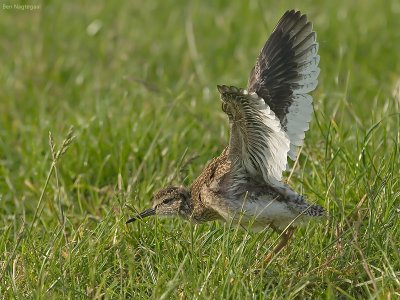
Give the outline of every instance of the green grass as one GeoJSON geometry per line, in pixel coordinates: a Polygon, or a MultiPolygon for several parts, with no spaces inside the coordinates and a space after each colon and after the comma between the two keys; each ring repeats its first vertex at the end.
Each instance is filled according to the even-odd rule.
{"type": "Polygon", "coordinates": [[[44,298],[259,299],[321,298],[332,299],[394,299],[400,297],[400,135],[400,6],[398,1],[303,1],[242,1],[166,1],[103,2],[42,1],[40,10],[33,11],[6,10],[0,7],[0,62],[0,297],[5,298],[44,298]],[[326,207],[330,217],[323,223],[312,223],[297,231],[288,249],[265,267],[258,263],[279,237],[274,233],[252,234],[228,224],[211,223],[198,226],[180,220],[152,218],[126,227],[125,222],[134,212],[149,207],[152,193],[167,184],[190,184],[207,161],[223,149],[228,139],[228,123],[221,109],[216,84],[245,86],[248,74],[262,45],[284,11],[293,7],[306,12],[314,23],[320,45],[321,71],[319,87],[314,93],[315,113],[303,150],[289,182],[293,188],[307,195],[310,200],[326,207]],[[74,138],[60,157],[55,157],[72,125],[74,138]],[[49,130],[54,138],[54,151],[49,144],[49,130]]]}

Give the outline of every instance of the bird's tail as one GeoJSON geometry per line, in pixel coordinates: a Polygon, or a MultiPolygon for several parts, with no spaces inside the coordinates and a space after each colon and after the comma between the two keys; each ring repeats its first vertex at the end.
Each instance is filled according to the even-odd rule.
{"type": "Polygon", "coordinates": [[[326,216],[326,212],[324,208],[322,206],[314,204],[310,204],[305,201],[301,203],[292,202],[291,201],[290,206],[300,214],[307,217],[321,217],[326,216]]]}

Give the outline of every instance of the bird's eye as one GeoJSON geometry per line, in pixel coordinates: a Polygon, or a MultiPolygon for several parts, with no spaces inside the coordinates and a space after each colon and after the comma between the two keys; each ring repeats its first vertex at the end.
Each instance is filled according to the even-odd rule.
{"type": "Polygon", "coordinates": [[[163,199],[163,204],[166,204],[170,203],[173,199],[174,198],[168,198],[164,200],[163,199]]]}

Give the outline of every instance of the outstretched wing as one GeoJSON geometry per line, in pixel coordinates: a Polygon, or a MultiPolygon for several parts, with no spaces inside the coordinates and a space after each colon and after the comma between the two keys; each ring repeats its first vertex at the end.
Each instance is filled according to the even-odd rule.
{"type": "Polygon", "coordinates": [[[312,98],[308,93],[314,90],[318,83],[317,78],[320,71],[318,67],[319,60],[318,47],[316,40],[316,34],[312,29],[312,23],[307,20],[307,16],[302,14],[298,11],[291,10],[286,12],[282,17],[264,46],[251,72],[248,82],[248,91],[257,93],[264,100],[279,119],[283,130],[287,133],[291,145],[288,154],[291,159],[295,160],[297,156],[297,146],[301,146],[310,122],[313,110],[312,103],[312,98]]]}
{"type": "Polygon", "coordinates": [[[281,127],[280,121],[262,98],[255,93],[249,93],[245,90],[239,89],[235,87],[222,85],[217,87],[221,93],[222,107],[223,111],[229,116],[231,127],[229,150],[229,156],[234,165],[252,177],[257,178],[263,177],[264,181],[274,184],[281,180],[282,172],[286,167],[287,161],[287,154],[290,148],[290,142],[285,131],[281,127]]]}

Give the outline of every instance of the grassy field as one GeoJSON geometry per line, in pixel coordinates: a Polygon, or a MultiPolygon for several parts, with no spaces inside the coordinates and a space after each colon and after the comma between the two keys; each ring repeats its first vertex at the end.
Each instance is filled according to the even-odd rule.
{"type": "Polygon", "coordinates": [[[0,7],[0,298],[43,298],[224,299],[302,299],[306,298],[345,299],[398,299],[400,295],[400,59],[400,5],[398,1],[301,1],[183,1],[106,1],[99,3],[88,1],[41,1],[39,9],[33,11],[0,7]],[[266,266],[259,262],[277,241],[278,236],[271,232],[254,234],[227,224],[211,223],[199,226],[179,220],[155,218],[125,226],[126,218],[149,206],[153,192],[167,184],[190,184],[207,161],[223,149],[228,140],[228,122],[220,107],[216,84],[245,86],[248,74],[260,49],[281,15],[290,8],[301,9],[313,21],[320,45],[321,71],[319,87],[314,93],[315,114],[299,160],[290,179],[291,186],[328,210],[329,218],[324,222],[312,223],[297,231],[288,249],[266,266]]]}

